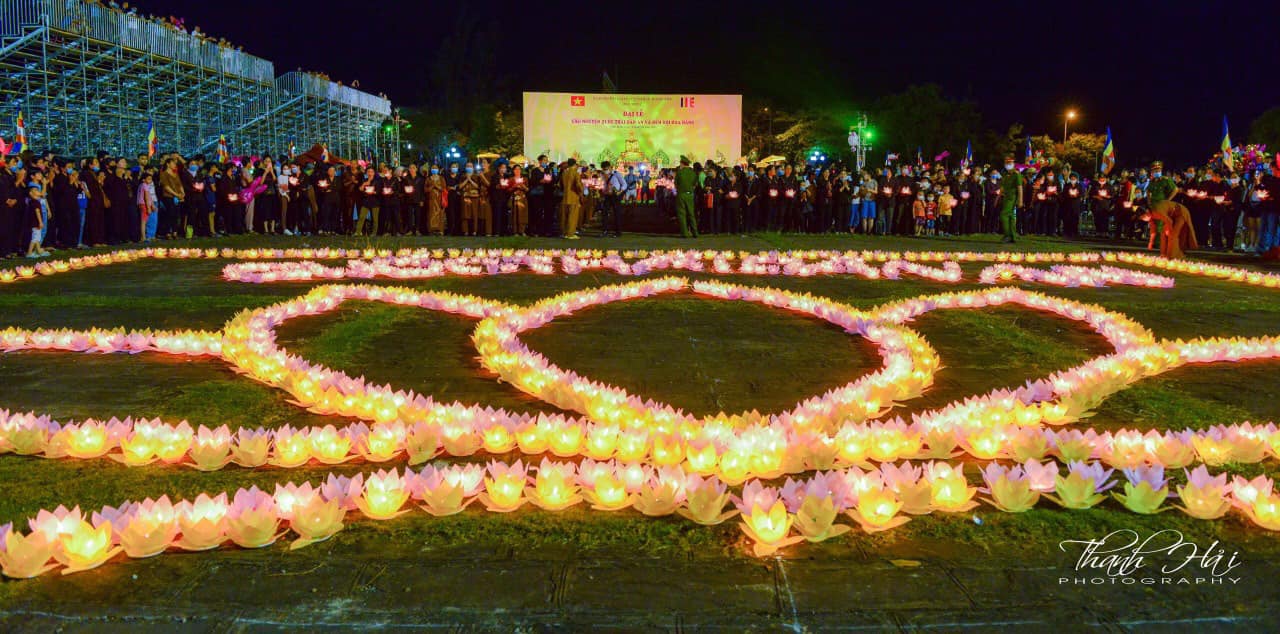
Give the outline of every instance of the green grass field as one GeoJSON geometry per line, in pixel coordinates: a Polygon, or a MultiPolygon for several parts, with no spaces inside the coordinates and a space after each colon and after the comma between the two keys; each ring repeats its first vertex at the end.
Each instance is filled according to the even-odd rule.
{"type": "MultiPolygon", "coordinates": [[[[1183,620],[1202,613],[1240,621],[1270,613],[1236,588],[1169,592],[1061,587],[1051,584],[1068,562],[1057,543],[1126,528],[1147,532],[1174,527],[1195,542],[1219,540],[1241,551],[1256,585],[1271,585],[1272,567],[1280,563],[1280,539],[1233,517],[1209,523],[1175,512],[1140,517],[1109,501],[1090,511],[1064,511],[1044,500],[1032,513],[1004,515],[985,505],[966,515],[926,515],[890,532],[869,536],[857,531],[826,544],[792,546],[779,561],[757,561],[734,523],[708,529],[676,518],[651,519],[631,510],[619,513],[521,511],[502,516],[475,509],[440,520],[417,512],[391,522],[353,522],[331,541],[290,554],[285,546],[129,561],[81,575],[0,582],[0,626],[168,627],[180,622],[194,629],[444,623],[573,627],[609,618],[619,629],[823,625],[859,623],[897,627],[997,622],[1007,614],[1071,622],[1072,615],[1123,629],[1156,613],[1183,620]],[[891,578],[901,590],[884,594],[891,578]]],[[[686,294],[612,304],[583,311],[525,335],[529,346],[565,368],[698,413],[781,410],[879,367],[875,348],[819,320],[741,302],[719,302],[686,294]]],[[[59,420],[134,416],[233,427],[344,423],[298,409],[281,392],[238,376],[222,361],[170,357],[23,352],[0,356],[0,408],[46,412],[59,420]]],[[[0,327],[218,329],[237,312],[301,295],[312,283],[240,284],[221,280],[222,260],[125,263],[0,287],[0,327]]],[[[331,314],[294,319],[278,330],[284,347],[321,364],[438,398],[531,412],[556,410],[496,380],[479,366],[469,336],[474,320],[365,302],[350,302],[331,314]]],[[[1078,323],[1020,308],[932,312],[912,324],[937,350],[944,364],[930,392],[895,413],[903,416],[1070,367],[1109,349],[1104,339],[1078,323]]],[[[369,465],[252,471],[233,468],[210,474],[166,465],[130,469],[110,461],[63,461],[0,456],[0,525],[61,504],[91,509],[150,496],[192,497],[199,492],[323,479],[325,474],[369,471],[369,465]]],[[[1249,362],[1184,368],[1138,384],[1107,400],[1081,427],[1199,430],[1215,423],[1280,420],[1276,362],[1249,362]]],[[[1069,289],[1023,284],[1050,294],[1102,305],[1138,320],[1162,338],[1280,333],[1280,293],[1177,274],[1175,289],[1069,289]]],[[[714,237],[695,243],[660,236],[578,241],[577,248],[887,249],[998,250],[995,240],[931,240],[780,236],[714,237]]],[[[813,293],[863,308],[929,293],[972,288],[981,265],[966,265],[964,284],[823,277],[728,277],[727,281],[813,293]]],[[[378,283],[463,292],[523,304],[560,292],[624,281],[610,272],[574,276],[533,274],[378,283]]],[[[484,242],[426,238],[377,241],[375,246],[476,246],[484,242]]],[[[298,246],[297,239],[222,239],[217,246],[298,246]]],[[[1097,245],[1026,240],[1019,250],[1084,250],[1097,245]]],[[[1235,474],[1280,476],[1275,461],[1226,467],[1235,474]]],[[[568,246],[564,241],[508,239],[499,245],[536,248],[568,246]]],[[[315,245],[350,246],[369,243],[332,239],[315,245]]]]}

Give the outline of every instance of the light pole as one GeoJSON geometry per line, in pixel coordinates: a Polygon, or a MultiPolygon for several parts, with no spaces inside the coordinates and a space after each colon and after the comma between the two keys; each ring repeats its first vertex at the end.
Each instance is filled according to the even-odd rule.
{"type": "Polygon", "coordinates": [[[1065,149],[1067,138],[1068,126],[1069,122],[1075,119],[1077,114],[1075,110],[1068,110],[1065,114],[1064,121],[1063,144],[1065,149]]]}

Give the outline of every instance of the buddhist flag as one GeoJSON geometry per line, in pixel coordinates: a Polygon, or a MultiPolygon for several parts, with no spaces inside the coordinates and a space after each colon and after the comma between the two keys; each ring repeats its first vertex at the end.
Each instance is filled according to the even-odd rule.
{"type": "Polygon", "coordinates": [[[158,139],[153,120],[149,119],[148,122],[147,145],[148,158],[154,157],[158,150],[158,139]]]}
{"type": "Polygon", "coordinates": [[[1114,167],[1116,162],[1112,134],[1108,125],[1106,141],[1101,155],[1102,161],[1102,173],[1109,174],[1114,167]]]}
{"type": "Polygon", "coordinates": [[[1229,171],[1234,169],[1234,160],[1228,126],[1227,118],[1224,114],[1223,121],[1223,135],[1221,143],[1222,161],[1229,171]]]}
{"type": "Polygon", "coordinates": [[[1025,164],[1030,165],[1034,163],[1032,147],[1031,140],[1029,136],[1026,139],[1025,160],[1025,164]]]}
{"type": "Polygon", "coordinates": [[[27,145],[27,141],[25,133],[25,124],[22,112],[19,110],[16,118],[15,125],[16,129],[14,142],[9,150],[14,154],[20,154],[27,145]]]}
{"type": "Polygon", "coordinates": [[[923,165],[924,163],[923,159],[922,148],[918,145],[917,152],[917,160],[916,165],[923,165]]]}
{"type": "Polygon", "coordinates": [[[327,146],[322,146],[322,153],[320,161],[321,163],[328,164],[329,162],[329,154],[327,146]]]}
{"type": "Polygon", "coordinates": [[[971,141],[967,140],[966,143],[966,148],[965,155],[961,163],[962,168],[968,168],[972,165],[973,157],[972,150],[971,141]]]}
{"type": "Polygon", "coordinates": [[[226,164],[230,162],[230,156],[227,141],[224,135],[220,135],[217,148],[219,163],[226,164]]]}

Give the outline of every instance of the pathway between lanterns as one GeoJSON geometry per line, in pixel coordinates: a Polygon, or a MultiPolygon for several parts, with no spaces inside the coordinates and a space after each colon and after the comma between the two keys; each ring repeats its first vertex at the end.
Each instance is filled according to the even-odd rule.
{"type": "Polygon", "coordinates": [[[941,541],[916,540],[870,548],[860,540],[810,545],[784,561],[752,558],[738,553],[679,551],[657,557],[612,550],[541,549],[526,551],[473,544],[450,551],[420,549],[420,545],[387,538],[384,529],[355,524],[332,541],[288,554],[280,545],[257,551],[231,550],[214,555],[172,555],[108,565],[93,573],[68,576],[50,575],[26,582],[23,591],[0,601],[0,630],[8,632],[89,631],[239,631],[305,627],[309,630],[361,627],[413,630],[463,627],[703,631],[757,628],[802,631],[837,629],[900,630],[935,629],[944,631],[1061,625],[1105,631],[1172,631],[1227,626],[1252,631],[1277,631],[1280,617],[1272,607],[1280,594],[1274,580],[1280,572],[1280,555],[1259,559],[1256,543],[1248,547],[1235,585],[1079,585],[1059,580],[1071,576],[1076,554],[1020,552],[1015,544],[991,554],[941,541]]]}

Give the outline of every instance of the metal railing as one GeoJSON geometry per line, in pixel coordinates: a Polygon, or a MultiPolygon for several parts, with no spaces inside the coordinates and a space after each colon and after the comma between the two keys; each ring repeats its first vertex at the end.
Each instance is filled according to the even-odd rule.
{"type": "Polygon", "coordinates": [[[330,100],[347,105],[371,111],[386,116],[391,115],[391,104],[389,100],[347,86],[343,86],[309,73],[297,71],[292,71],[282,75],[275,80],[275,84],[278,89],[290,95],[306,95],[330,100]]]}
{"type": "Polygon", "coordinates": [[[6,0],[0,4],[0,36],[16,37],[31,29],[46,26],[52,30],[106,42],[247,79],[265,83],[273,82],[274,70],[271,62],[182,31],[165,23],[126,13],[118,9],[82,0],[6,0]]]}

